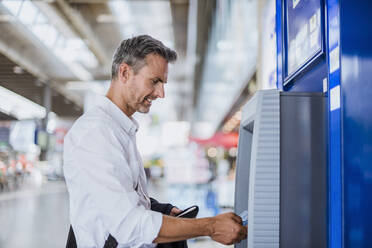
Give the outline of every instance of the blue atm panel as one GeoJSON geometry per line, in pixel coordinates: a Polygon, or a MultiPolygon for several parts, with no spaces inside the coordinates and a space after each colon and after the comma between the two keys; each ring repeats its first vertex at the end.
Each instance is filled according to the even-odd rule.
{"type": "Polygon", "coordinates": [[[293,82],[294,78],[310,66],[315,66],[317,63],[311,63],[320,58],[324,53],[324,18],[322,8],[323,4],[321,0],[286,0],[283,7],[284,17],[283,27],[285,27],[283,36],[284,42],[284,85],[293,82]]]}
{"type": "Polygon", "coordinates": [[[288,46],[287,55],[288,56],[287,69],[288,75],[293,73],[314,56],[321,51],[322,47],[321,30],[321,25],[320,0],[312,0],[314,1],[306,0],[289,0],[286,7],[287,13],[287,33],[286,37],[288,46]]]}

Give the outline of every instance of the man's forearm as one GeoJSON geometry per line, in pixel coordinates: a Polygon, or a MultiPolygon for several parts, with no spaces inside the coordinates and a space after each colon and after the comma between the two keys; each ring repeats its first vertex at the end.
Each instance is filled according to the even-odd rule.
{"type": "Polygon", "coordinates": [[[178,218],[163,215],[163,221],[157,238],[152,242],[157,243],[163,243],[183,240],[200,236],[210,236],[214,240],[220,243],[227,245],[240,242],[241,240],[246,238],[247,234],[247,227],[242,226],[242,218],[233,213],[225,213],[213,217],[196,219],[178,218]]]}
{"type": "Polygon", "coordinates": [[[183,240],[200,236],[209,236],[213,232],[211,231],[213,219],[211,218],[190,219],[186,218],[177,218],[169,216],[163,215],[163,222],[157,238],[154,241],[154,243],[164,243],[183,240]]]}

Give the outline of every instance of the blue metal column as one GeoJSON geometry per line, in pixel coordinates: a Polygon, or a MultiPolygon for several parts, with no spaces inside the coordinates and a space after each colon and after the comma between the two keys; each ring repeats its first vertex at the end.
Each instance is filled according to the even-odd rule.
{"type": "Polygon", "coordinates": [[[283,36],[282,29],[282,13],[282,0],[276,0],[276,27],[277,47],[277,89],[282,90],[283,90],[283,51],[282,34],[283,36]]]}
{"type": "Polygon", "coordinates": [[[277,85],[279,90],[304,92],[321,91],[324,77],[328,80],[327,88],[329,103],[329,121],[328,119],[329,127],[329,142],[328,146],[329,162],[328,194],[329,198],[328,213],[328,247],[333,248],[339,248],[343,247],[343,203],[342,199],[343,191],[342,171],[341,116],[341,104],[340,65],[340,50],[339,46],[340,34],[339,0],[325,0],[325,3],[321,5],[325,10],[325,22],[321,24],[325,26],[325,57],[320,59],[318,64],[310,64],[306,72],[293,80],[290,86],[285,88],[283,87],[284,69],[285,66],[283,60],[284,53],[283,48],[284,33],[283,14],[283,6],[286,0],[276,0],[277,58],[277,76],[278,80],[277,85]]]}
{"type": "Polygon", "coordinates": [[[372,0],[360,0],[356,1],[344,0],[339,0],[340,30],[340,58],[341,64],[340,68],[341,84],[341,106],[342,140],[343,184],[343,209],[344,247],[351,248],[372,247],[372,27],[371,23],[372,17],[372,0]]]}
{"type": "Polygon", "coordinates": [[[340,87],[340,61],[339,36],[340,32],[339,17],[339,5],[338,0],[328,0],[326,5],[327,7],[327,21],[328,25],[327,44],[328,77],[329,121],[329,187],[328,191],[329,197],[329,206],[328,210],[329,216],[329,248],[339,248],[343,247],[342,240],[342,229],[343,225],[342,216],[342,175],[341,152],[341,112],[340,108],[341,104],[340,87]]]}
{"type": "MultiPolygon", "coordinates": [[[[321,91],[321,83],[324,77],[328,77],[329,115],[329,186],[328,193],[329,197],[328,214],[328,247],[333,248],[346,248],[372,247],[372,68],[372,0],[367,0],[352,1],[348,0],[325,0],[326,20],[324,24],[326,32],[326,44],[325,57],[321,58],[317,64],[310,63],[301,75],[295,77],[283,88],[285,69],[284,58],[286,53],[283,49],[284,27],[283,5],[293,0],[277,0],[276,4],[277,58],[278,89],[286,91],[299,91],[304,92],[321,91]]],[[[305,4],[303,0],[295,0],[296,4],[305,4]]],[[[307,1],[306,4],[312,4],[314,1],[307,1]]]]}

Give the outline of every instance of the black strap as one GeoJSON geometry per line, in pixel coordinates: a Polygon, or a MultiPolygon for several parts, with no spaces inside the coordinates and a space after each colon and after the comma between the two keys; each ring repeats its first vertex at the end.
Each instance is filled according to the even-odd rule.
{"type": "Polygon", "coordinates": [[[66,248],[77,248],[77,245],[74,233],[71,224],[70,226],[68,236],[67,242],[66,244],[66,248]]]}
{"type": "Polygon", "coordinates": [[[104,248],[116,248],[118,245],[118,243],[114,237],[110,234],[108,238],[105,243],[104,248]]]}
{"type": "Polygon", "coordinates": [[[150,197],[151,205],[151,210],[158,212],[159,212],[166,215],[170,215],[171,211],[171,210],[174,206],[172,204],[166,203],[160,203],[155,199],[150,197]]]}

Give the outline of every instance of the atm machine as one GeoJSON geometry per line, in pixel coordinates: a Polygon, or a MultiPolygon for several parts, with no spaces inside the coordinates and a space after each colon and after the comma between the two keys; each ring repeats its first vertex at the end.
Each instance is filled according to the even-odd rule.
{"type": "Polygon", "coordinates": [[[372,1],[326,0],[276,0],[277,76],[277,89],[258,91],[244,107],[240,126],[236,176],[235,201],[235,212],[240,213],[244,210],[248,209],[248,238],[234,247],[253,247],[309,248],[372,247],[372,64],[372,27],[370,23],[372,12],[372,1]]]}
{"type": "Polygon", "coordinates": [[[280,92],[276,90],[257,91],[253,98],[244,106],[239,135],[239,142],[236,177],[235,206],[235,212],[239,213],[248,208],[248,239],[235,246],[238,247],[297,247],[327,247],[327,125],[326,96],[322,93],[280,92]]]}

